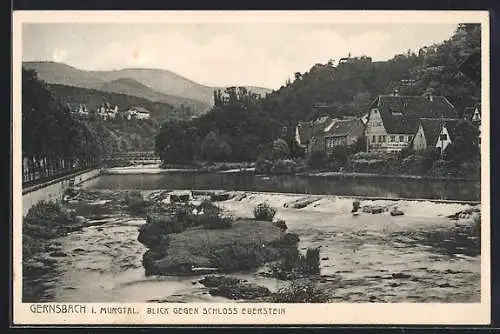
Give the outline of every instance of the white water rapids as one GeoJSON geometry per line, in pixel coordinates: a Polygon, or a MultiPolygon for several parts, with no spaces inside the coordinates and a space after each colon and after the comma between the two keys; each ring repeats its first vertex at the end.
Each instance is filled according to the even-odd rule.
{"type": "MultiPolygon", "coordinates": [[[[445,217],[471,207],[467,205],[449,203],[443,204],[418,201],[361,201],[361,205],[396,205],[406,215],[393,217],[387,212],[380,214],[363,213],[357,217],[351,214],[353,200],[348,198],[324,197],[301,209],[286,208],[285,204],[304,197],[300,195],[249,193],[242,199],[234,199],[218,203],[237,217],[252,217],[254,208],[258,203],[267,202],[278,210],[277,215],[286,221],[289,232],[297,233],[301,240],[299,246],[302,251],[308,247],[321,246],[321,274],[339,275],[341,283],[334,293],[334,300],[346,302],[364,302],[374,298],[378,301],[393,302],[476,302],[480,300],[480,256],[467,251],[467,245],[454,244],[452,240],[443,240],[443,247],[437,247],[430,242],[433,231],[446,231],[457,223],[468,224],[467,220],[453,221],[445,217]],[[405,279],[389,279],[392,274],[410,275],[405,279]]],[[[38,283],[44,287],[44,300],[62,302],[144,302],[155,299],[165,299],[180,302],[228,302],[225,298],[209,296],[207,289],[197,282],[202,277],[145,277],[141,261],[146,248],[137,241],[138,228],[145,221],[122,214],[108,217],[103,225],[89,227],[57,240],[66,256],[56,258],[56,275],[39,279],[38,283]]],[[[255,273],[243,273],[235,275],[277,291],[283,283],[273,279],[261,277],[255,273]]]]}

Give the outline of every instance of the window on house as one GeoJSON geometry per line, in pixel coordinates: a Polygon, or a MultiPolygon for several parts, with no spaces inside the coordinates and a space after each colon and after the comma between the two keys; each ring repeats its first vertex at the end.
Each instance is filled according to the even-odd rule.
{"type": "Polygon", "coordinates": [[[412,136],[408,136],[407,140],[409,143],[412,139],[412,136]]]}
{"type": "Polygon", "coordinates": [[[390,136],[390,141],[393,142],[395,141],[395,136],[393,135],[390,136]]]}
{"type": "Polygon", "coordinates": [[[399,142],[404,142],[404,136],[399,136],[399,142]]]}
{"type": "Polygon", "coordinates": [[[382,137],[382,142],[386,142],[386,137],[384,134],[382,137]]]}
{"type": "Polygon", "coordinates": [[[440,137],[441,142],[442,141],[446,141],[448,138],[447,139],[447,134],[441,134],[440,137]]]}
{"type": "Polygon", "coordinates": [[[372,142],[376,142],[376,137],[374,134],[372,137],[372,142]]]}

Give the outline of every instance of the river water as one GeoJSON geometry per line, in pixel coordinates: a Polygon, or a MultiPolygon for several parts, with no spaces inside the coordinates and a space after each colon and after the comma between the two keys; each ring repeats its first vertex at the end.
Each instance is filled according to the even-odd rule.
{"type": "Polygon", "coordinates": [[[117,174],[106,174],[99,177],[93,186],[102,189],[195,189],[204,190],[223,189],[228,190],[270,192],[311,194],[320,195],[334,195],[397,198],[422,198],[464,201],[479,201],[481,193],[479,180],[471,180],[406,178],[387,176],[330,174],[304,175],[295,175],[289,174],[265,176],[256,174],[252,172],[236,172],[228,173],[184,171],[163,172],[153,165],[143,167],[115,168],[109,171],[117,174]]]}
{"type": "MultiPolygon", "coordinates": [[[[406,215],[393,217],[387,213],[351,215],[352,199],[332,196],[323,198],[301,209],[287,208],[285,204],[305,196],[290,194],[249,193],[243,200],[229,200],[219,204],[238,217],[251,217],[255,205],[265,201],[278,209],[277,215],[286,221],[289,231],[299,234],[301,240],[299,246],[302,250],[308,247],[321,246],[321,274],[338,277],[338,284],[332,293],[332,299],[341,302],[480,302],[480,249],[473,237],[454,232],[456,225],[472,224],[469,219],[451,220],[445,217],[471,206],[449,203],[444,204],[412,201],[362,201],[361,205],[397,205],[406,215]]],[[[145,277],[141,261],[146,248],[137,241],[138,228],[145,220],[120,212],[108,212],[101,218],[101,224],[89,227],[56,240],[67,257],[56,257],[55,271],[31,283],[39,286],[39,301],[76,302],[143,302],[157,300],[181,302],[229,302],[221,297],[212,297],[198,281],[202,277],[145,277]]],[[[263,277],[254,272],[234,275],[267,287],[274,292],[286,283],[263,277]]],[[[108,199],[110,191],[103,188],[103,179],[95,181],[90,190],[97,191],[97,199],[108,199]]],[[[107,201],[93,204],[105,206],[107,201]]]]}

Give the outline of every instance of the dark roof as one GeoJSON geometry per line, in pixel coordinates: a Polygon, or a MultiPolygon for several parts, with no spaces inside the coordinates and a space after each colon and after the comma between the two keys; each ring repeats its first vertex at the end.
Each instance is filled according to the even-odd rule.
{"type": "Polygon", "coordinates": [[[457,130],[457,124],[462,120],[456,119],[446,119],[444,122],[451,140],[454,140],[455,136],[456,138],[457,130]]]}
{"type": "Polygon", "coordinates": [[[330,126],[326,128],[325,129],[325,136],[328,137],[339,137],[346,136],[355,128],[360,125],[361,120],[357,118],[350,118],[348,119],[344,119],[334,120],[334,123],[330,126]]]}
{"type": "Polygon", "coordinates": [[[388,133],[401,134],[413,134],[416,130],[418,126],[418,120],[421,118],[457,118],[457,113],[455,107],[443,96],[433,96],[431,101],[430,97],[420,96],[406,96],[380,95],[373,103],[371,108],[378,108],[385,128],[388,133]]]}
{"type": "Polygon", "coordinates": [[[427,145],[434,145],[436,142],[441,131],[441,127],[443,123],[448,131],[451,141],[455,137],[456,131],[455,133],[456,126],[460,120],[458,119],[449,119],[423,118],[419,120],[422,126],[427,145]]]}
{"type": "Polygon", "coordinates": [[[297,127],[299,135],[300,143],[303,144],[309,142],[312,137],[319,131],[323,131],[326,126],[330,124],[331,121],[330,117],[326,116],[315,120],[306,122],[300,121],[297,127]]]}
{"type": "Polygon", "coordinates": [[[433,119],[425,118],[420,120],[420,124],[421,124],[423,129],[424,135],[427,145],[433,145],[435,144],[439,134],[441,130],[441,120],[439,119],[433,119]]]}

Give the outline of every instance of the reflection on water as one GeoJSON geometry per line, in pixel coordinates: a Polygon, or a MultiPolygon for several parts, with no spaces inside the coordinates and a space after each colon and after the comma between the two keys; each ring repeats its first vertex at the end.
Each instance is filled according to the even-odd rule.
{"type": "MultiPolygon", "coordinates": [[[[328,282],[333,300],[348,302],[366,302],[370,301],[391,302],[478,302],[480,297],[480,263],[479,242],[470,231],[471,222],[466,220],[452,221],[445,217],[467,208],[467,205],[406,201],[397,201],[398,208],[405,212],[405,216],[393,217],[387,213],[351,215],[352,201],[348,199],[324,198],[301,209],[285,208],[286,204],[300,197],[295,195],[250,194],[245,199],[222,202],[222,206],[239,217],[252,216],[252,211],[256,203],[267,201],[278,209],[278,215],[286,221],[290,232],[297,232],[301,237],[300,249],[321,246],[321,274],[339,277],[334,283],[328,282]]],[[[59,239],[64,256],[55,258],[55,270],[31,284],[39,292],[36,297],[40,301],[81,302],[135,302],[158,301],[185,302],[228,302],[224,298],[210,296],[206,288],[197,281],[202,277],[145,277],[141,262],[145,247],[137,241],[137,229],[145,220],[132,217],[119,210],[119,204],[104,201],[114,196],[112,192],[98,192],[99,201],[80,205],[80,209],[99,223],[59,239]]],[[[236,275],[266,287],[276,292],[283,282],[263,277],[254,272],[236,275]]],[[[362,201],[361,205],[387,205],[388,201],[362,201]]]]}
{"type": "Polygon", "coordinates": [[[259,176],[252,173],[219,173],[197,172],[176,172],[161,174],[145,174],[103,175],[97,179],[94,187],[104,189],[197,189],[201,190],[214,189],[220,189],[246,191],[257,191],[295,193],[377,197],[394,198],[418,198],[480,201],[480,181],[455,181],[387,178],[371,177],[355,177],[333,176],[326,177],[314,176],[285,175],[273,176],[259,176]]]}

